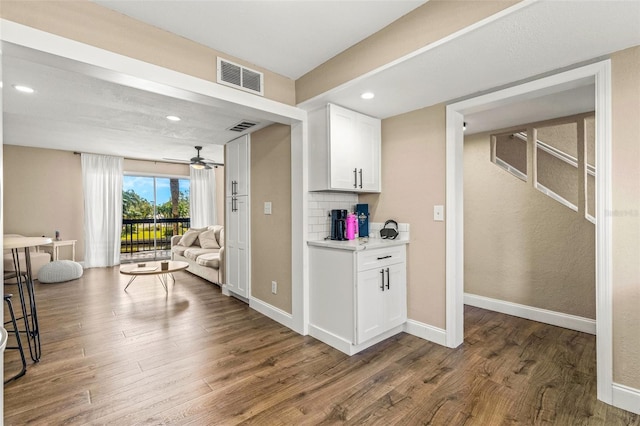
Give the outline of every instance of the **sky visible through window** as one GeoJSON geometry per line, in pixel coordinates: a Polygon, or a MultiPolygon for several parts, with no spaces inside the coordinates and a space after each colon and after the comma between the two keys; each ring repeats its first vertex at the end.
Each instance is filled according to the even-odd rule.
{"type": "MultiPolygon", "coordinates": [[[[154,188],[154,178],[146,176],[131,176],[125,175],[123,181],[123,190],[125,191],[132,190],[143,198],[150,202],[154,202],[154,196],[153,192],[154,188]]],[[[169,178],[158,177],[156,181],[157,198],[156,203],[160,205],[170,200],[170,195],[169,178]]],[[[179,191],[189,194],[190,181],[187,179],[179,179],[179,191]]]]}

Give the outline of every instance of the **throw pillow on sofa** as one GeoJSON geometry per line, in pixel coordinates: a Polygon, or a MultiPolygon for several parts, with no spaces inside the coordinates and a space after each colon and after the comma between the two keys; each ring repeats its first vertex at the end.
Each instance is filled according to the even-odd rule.
{"type": "Polygon", "coordinates": [[[193,244],[198,237],[202,231],[202,229],[188,229],[183,235],[178,244],[179,245],[188,247],[189,246],[193,245],[193,244]]]}
{"type": "Polygon", "coordinates": [[[220,247],[216,238],[214,229],[202,232],[199,236],[200,246],[205,249],[219,249],[220,247]]]}

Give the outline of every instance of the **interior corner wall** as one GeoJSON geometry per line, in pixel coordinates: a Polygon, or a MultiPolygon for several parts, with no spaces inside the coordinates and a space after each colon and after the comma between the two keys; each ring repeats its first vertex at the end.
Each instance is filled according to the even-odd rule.
{"type": "Polygon", "coordinates": [[[221,225],[225,225],[225,177],[224,166],[219,166],[214,169],[215,174],[216,186],[216,213],[217,223],[221,225]]]}
{"type": "MultiPolygon", "coordinates": [[[[3,145],[4,160],[3,165],[4,191],[4,234],[13,233],[28,236],[53,236],[55,231],[59,229],[62,239],[76,239],[76,261],[84,260],[84,209],[81,166],[80,156],[68,151],[53,150],[9,145],[3,145]]],[[[68,255],[61,248],[61,257],[68,255]]]]}
{"type": "Polygon", "coordinates": [[[292,314],[292,241],[291,222],[292,218],[291,199],[291,126],[274,124],[251,134],[251,191],[251,296],[288,313],[292,314]],[[268,215],[264,213],[264,202],[272,202],[272,214],[268,215]],[[277,281],[277,295],[271,292],[271,281],[277,281]]]}
{"type": "Polygon", "coordinates": [[[466,293],[587,318],[595,320],[595,226],[581,215],[547,196],[490,161],[490,133],[465,136],[464,145],[464,272],[466,293]]]}
{"type": "Polygon", "coordinates": [[[410,224],[410,242],[407,248],[407,288],[408,318],[435,327],[445,329],[445,297],[446,293],[445,272],[445,222],[433,222],[433,205],[445,205],[446,143],[445,105],[440,104],[382,120],[382,192],[378,194],[360,194],[359,203],[369,203],[371,222],[384,222],[388,219],[410,224]]]}
{"type": "Polygon", "coordinates": [[[379,31],[347,49],[301,77],[295,82],[296,102],[300,103],[365,74],[431,44],[520,2],[520,0],[445,1],[441,0],[430,0],[379,31]]]}
{"type": "Polygon", "coordinates": [[[640,53],[640,45],[617,53],[611,55],[612,105],[612,198],[613,210],[607,213],[612,215],[613,227],[613,270],[612,274],[613,290],[613,378],[614,382],[640,390],[640,308],[640,146],[638,139],[640,132],[640,53]]]}
{"type": "Polygon", "coordinates": [[[36,0],[32,1],[14,0],[2,0],[1,18],[24,25],[153,64],[213,82],[217,81],[216,57],[219,56],[239,64],[264,73],[264,97],[290,105],[295,104],[295,82],[286,77],[226,54],[132,18],[87,0],[74,1],[56,0],[36,0]]]}

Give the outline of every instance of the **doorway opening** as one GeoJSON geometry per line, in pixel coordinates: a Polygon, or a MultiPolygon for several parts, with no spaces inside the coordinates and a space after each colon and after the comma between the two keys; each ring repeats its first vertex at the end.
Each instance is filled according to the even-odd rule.
{"type": "Polygon", "coordinates": [[[607,60],[459,102],[447,106],[446,131],[447,154],[446,191],[447,207],[446,224],[446,344],[450,347],[457,347],[462,343],[464,336],[464,236],[463,183],[463,127],[466,116],[522,101],[555,93],[588,84],[595,84],[596,144],[596,161],[598,168],[596,179],[596,273],[597,397],[604,402],[611,404],[613,387],[612,338],[612,290],[612,245],[611,241],[612,217],[605,212],[611,211],[611,98],[610,61],[607,60]]]}

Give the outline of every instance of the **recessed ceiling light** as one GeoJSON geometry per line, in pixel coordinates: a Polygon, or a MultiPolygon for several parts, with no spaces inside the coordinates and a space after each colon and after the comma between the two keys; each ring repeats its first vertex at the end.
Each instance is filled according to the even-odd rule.
{"type": "Polygon", "coordinates": [[[169,119],[168,120],[176,122],[181,120],[181,118],[177,116],[169,115],[165,117],[167,118],[165,119],[169,119]]]}
{"type": "Polygon", "coordinates": [[[361,98],[366,100],[373,99],[375,96],[376,95],[372,92],[365,92],[361,94],[361,98]]]}
{"type": "Polygon", "coordinates": [[[16,90],[24,93],[28,93],[30,94],[35,92],[36,91],[32,88],[27,86],[21,85],[13,85],[13,86],[16,90]]]}

